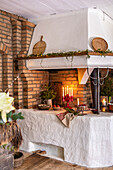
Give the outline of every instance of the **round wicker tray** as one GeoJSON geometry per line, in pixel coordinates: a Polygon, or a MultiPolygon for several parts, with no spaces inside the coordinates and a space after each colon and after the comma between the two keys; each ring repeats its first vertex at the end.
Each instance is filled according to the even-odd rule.
{"type": "Polygon", "coordinates": [[[92,42],[92,46],[94,50],[106,51],[108,48],[108,44],[103,38],[97,37],[93,39],[92,42]]]}

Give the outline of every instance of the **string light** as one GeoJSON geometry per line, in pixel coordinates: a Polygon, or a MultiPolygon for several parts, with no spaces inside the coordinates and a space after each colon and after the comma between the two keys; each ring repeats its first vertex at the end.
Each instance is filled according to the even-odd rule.
{"type": "Polygon", "coordinates": [[[12,80],[11,84],[9,84],[7,89],[5,90],[5,94],[9,89],[20,76],[22,72],[21,70],[20,74],[19,72],[16,78],[13,79],[15,80],[12,80]]]}

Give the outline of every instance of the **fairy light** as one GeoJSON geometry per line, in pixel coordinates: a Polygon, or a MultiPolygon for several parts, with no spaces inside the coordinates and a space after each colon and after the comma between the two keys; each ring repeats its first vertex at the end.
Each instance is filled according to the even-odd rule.
{"type": "Polygon", "coordinates": [[[6,93],[9,89],[20,76],[22,72],[18,73],[18,74],[16,78],[13,79],[15,80],[12,80],[11,84],[9,84],[7,89],[5,91],[6,93]]]}

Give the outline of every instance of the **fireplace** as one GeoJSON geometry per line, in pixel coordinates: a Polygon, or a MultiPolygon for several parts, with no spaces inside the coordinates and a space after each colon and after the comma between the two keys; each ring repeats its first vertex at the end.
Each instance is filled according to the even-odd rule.
{"type": "Polygon", "coordinates": [[[73,102],[70,102],[70,106],[76,106],[77,104],[77,98],[79,98],[80,104],[88,104],[88,106],[91,102],[91,91],[90,80],[88,80],[86,84],[79,84],[78,79],[78,73],[77,69],[71,69],[67,70],[59,70],[49,71],[49,80],[50,84],[54,87],[58,94],[58,97],[53,101],[55,105],[56,104],[63,105],[65,102],[62,101],[62,90],[63,86],[64,88],[68,86],[70,88],[74,87],[73,88],[73,102]]]}
{"type": "MultiPolygon", "coordinates": [[[[5,12],[0,10],[0,16],[2,20],[0,20],[1,27],[0,28],[1,33],[0,44],[0,58],[1,64],[0,69],[1,75],[0,90],[2,91],[9,90],[10,95],[14,96],[15,100],[15,104],[16,108],[36,108],[37,104],[41,102],[39,95],[40,94],[41,86],[45,84],[49,84],[53,86],[57,92],[57,98],[53,102],[56,104],[63,105],[62,98],[62,87],[69,87],[69,88],[73,87],[73,102],[69,102],[71,106],[77,106],[77,98],[80,104],[85,104],[89,105],[92,101],[91,89],[90,80],[88,77],[86,69],[89,65],[90,74],[97,65],[97,58],[99,59],[99,63],[104,65],[105,69],[108,65],[112,66],[113,57],[109,56],[105,57],[97,56],[96,57],[92,56],[88,60],[86,55],[80,56],[74,56],[72,64],[64,57],[53,58],[43,59],[42,66],[41,68],[41,59],[36,60],[18,60],[19,57],[23,58],[32,51],[33,44],[37,29],[34,24],[30,22],[26,19],[22,17],[5,12]],[[51,67],[50,64],[54,64],[51,67]],[[49,65],[46,64],[49,63],[49,65]]],[[[56,51],[56,47],[58,51],[60,46],[62,51],[67,49],[68,51],[74,49],[75,45],[78,45],[77,48],[82,50],[83,49],[89,47],[88,40],[89,37],[87,36],[86,32],[82,32],[84,39],[81,44],[81,39],[77,39],[77,37],[72,35],[70,36],[74,38],[70,44],[70,38],[67,44],[67,40],[63,45],[63,40],[59,43],[60,39],[56,43],[55,49],[53,48],[53,44],[51,44],[56,35],[47,37],[47,30],[45,29],[41,33],[41,20],[39,23],[38,39],[40,35],[44,33],[44,40],[47,41],[47,47],[46,52],[51,52],[51,50],[56,51]],[[72,44],[73,40],[75,42],[76,39],[79,43],[72,44]]],[[[67,18],[75,19],[77,14],[77,16],[81,16],[79,21],[77,18],[76,20],[79,26],[81,19],[87,28],[85,19],[87,19],[87,10],[85,10],[78,12],[71,13],[68,15],[61,15],[62,20],[66,21],[62,23],[58,30],[61,34],[62,31],[61,26],[67,24],[67,18]]],[[[52,16],[52,21],[55,20],[60,23],[59,17],[55,16],[52,16]]],[[[68,36],[66,32],[67,39],[69,38],[70,32],[67,28],[68,36]]],[[[64,35],[58,38],[64,38],[66,36],[64,35]]],[[[85,27],[80,27],[81,31],[85,27]]],[[[77,25],[77,24],[72,22],[71,24],[77,25]]],[[[75,29],[74,31],[75,35],[76,33],[75,29]]],[[[90,9],[88,11],[90,14],[90,9]]],[[[52,30],[52,24],[51,28],[52,30]]]]}

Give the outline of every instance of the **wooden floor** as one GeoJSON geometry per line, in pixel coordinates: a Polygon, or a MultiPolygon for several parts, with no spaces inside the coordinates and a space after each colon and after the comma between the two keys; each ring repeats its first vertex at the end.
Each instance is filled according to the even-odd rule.
{"type": "Polygon", "coordinates": [[[37,154],[33,154],[29,156],[29,155],[28,153],[26,157],[26,153],[25,156],[25,157],[23,165],[17,168],[14,169],[17,170],[113,170],[113,165],[112,167],[104,168],[90,168],[82,167],[77,165],[73,165],[68,163],[53,159],[43,156],[37,154]]]}

